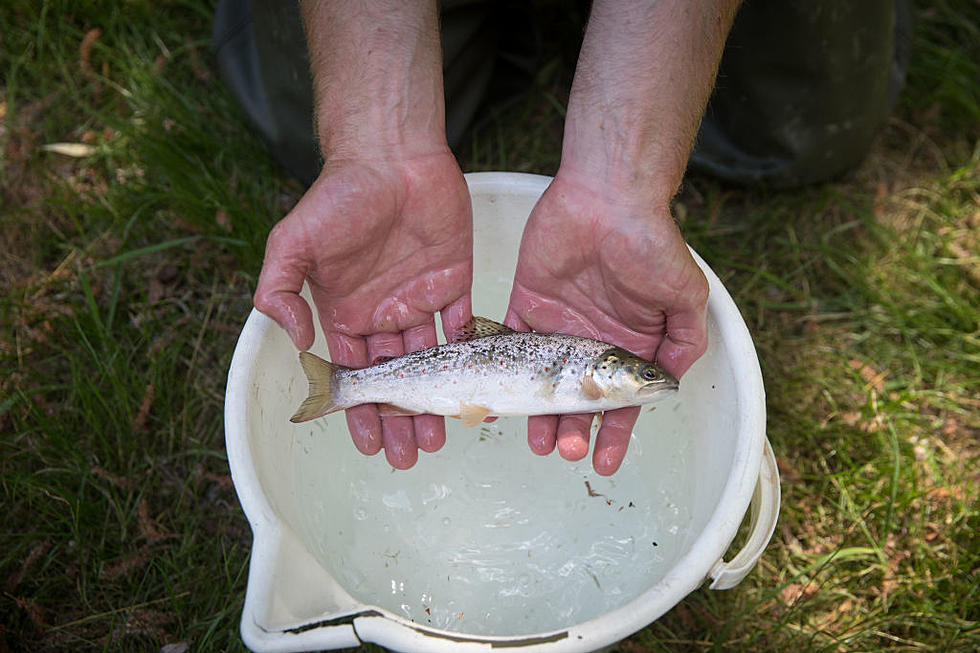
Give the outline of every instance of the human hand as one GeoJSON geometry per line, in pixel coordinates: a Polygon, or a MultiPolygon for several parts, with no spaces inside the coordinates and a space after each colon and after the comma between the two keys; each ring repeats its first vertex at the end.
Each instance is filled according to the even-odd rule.
{"type": "MultiPolygon", "coordinates": [[[[513,329],[568,333],[608,341],[655,362],[678,379],[706,349],[705,309],[709,290],[705,278],[688,249],[666,206],[660,206],[620,190],[596,188],[588,179],[561,170],[532,211],[524,231],[506,322],[513,329]]],[[[588,453],[592,414],[529,417],[528,442],[535,454],[546,455],[557,447],[562,458],[578,461],[588,453]]],[[[631,407],[605,412],[596,439],[592,462],[597,473],[611,475],[623,461],[640,407],[631,407]]]]}
{"type": "MultiPolygon", "coordinates": [[[[462,173],[447,147],[435,153],[398,160],[332,161],[296,206],[270,233],[254,302],[257,309],[273,318],[289,335],[299,350],[307,350],[314,342],[312,311],[299,293],[307,280],[333,362],[355,368],[368,366],[380,357],[395,356],[437,344],[434,313],[439,310],[446,336],[456,333],[469,320],[472,271],[472,220],[470,200],[462,173]]],[[[380,417],[373,403],[346,410],[347,421],[355,446],[364,454],[373,455],[383,447],[390,465],[403,470],[416,464],[419,449],[437,451],[445,442],[444,419],[433,415],[380,417]]]]}

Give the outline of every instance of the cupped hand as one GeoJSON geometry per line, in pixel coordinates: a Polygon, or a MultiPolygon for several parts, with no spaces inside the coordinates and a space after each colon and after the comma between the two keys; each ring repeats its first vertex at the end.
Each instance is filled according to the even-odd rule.
{"type": "MultiPolygon", "coordinates": [[[[459,166],[447,148],[431,154],[404,159],[332,161],[289,214],[272,229],[267,242],[265,258],[254,299],[255,306],[285,329],[299,350],[307,350],[315,341],[311,309],[299,294],[307,280],[333,362],[355,368],[368,366],[381,357],[395,356],[438,344],[433,313],[440,311],[445,334],[454,334],[469,320],[472,273],[472,215],[469,195],[459,166]]],[[[445,443],[444,419],[433,415],[380,417],[374,404],[347,409],[347,422],[356,448],[369,456],[384,448],[388,460],[395,468],[409,468],[417,461],[418,450],[435,451],[445,443]]]]}
{"type": "MultiPolygon", "coordinates": [[[[506,322],[515,329],[566,333],[594,338],[615,344],[653,361],[679,378],[706,349],[706,321],[707,283],[670,215],[668,206],[658,206],[628,189],[604,189],[560,171],[533,210],[524,231],[506,322]]],[[[534,452],[545,456],[557,447],[562,458],[578,461],[588,453],[592,414],[530,417],[528,424],[528,442],[534,452]]],[[[595,471],[606,476],[615,472],[623,461],[640,407],[630,407],[604,413],[592,456],[595,471]]]]}

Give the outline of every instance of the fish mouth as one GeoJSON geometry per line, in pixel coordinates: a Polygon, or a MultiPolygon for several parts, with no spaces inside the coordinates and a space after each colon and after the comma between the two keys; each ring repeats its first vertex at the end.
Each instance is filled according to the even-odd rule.
{"type": "Polygon", "coordinates": [[[640,395],[650,395],[662,392],[675,391],[679,389],[679,381],[671,375],[665,374],[663,378],[645,385],[638,389],[640,395]]]}

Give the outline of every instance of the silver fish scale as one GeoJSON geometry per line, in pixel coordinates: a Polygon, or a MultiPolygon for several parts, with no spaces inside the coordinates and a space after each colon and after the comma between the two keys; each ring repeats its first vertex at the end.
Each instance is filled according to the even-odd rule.
{"type": "Polygon", "coordinates": [[[529,403],[529,397],[538,397],[536,404],[540,405],[558,392],[580,396],[582,377],[599,355],[613,347],[607,343],[569,335],[514,332],[444,345],[414,352],[359,370],[342,369],[337,372],[338,391],[349,405],[364,402],[393,403],[404,408],[440,414],[452,414],[459,409],[459,401],[478,402],[491,408],[488,402],[499,404],[502,411],[508,410],[506,406],[529,403]]]}
{"type": "Polygon", "coordinates": [[[524,371],[555,375],[568,365],[570,371],[577,369],[581,371],[599,355],[614,346],[603,342],[561,334],[516,333],[485,337],[472,341],[451,343],[410,353],[361,370],[352,370],[349,374],[350,380],[365,381],[412,377],[441,372],[464,372],[477,369],[480,373],[498,369],[515,372],[524,371]]]}

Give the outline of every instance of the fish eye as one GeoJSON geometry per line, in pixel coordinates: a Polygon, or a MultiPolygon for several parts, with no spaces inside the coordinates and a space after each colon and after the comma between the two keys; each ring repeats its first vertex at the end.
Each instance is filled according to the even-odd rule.
{"type": "Polygon", "coordinates": [[[641,375],[645,380],[652,381],[658,379],[658,374],[655,368],[651,366],[646,366],[641,371],[641,375]]]}

